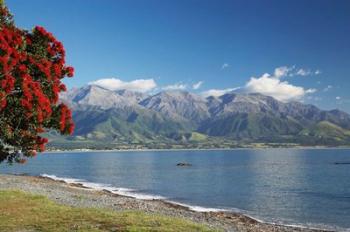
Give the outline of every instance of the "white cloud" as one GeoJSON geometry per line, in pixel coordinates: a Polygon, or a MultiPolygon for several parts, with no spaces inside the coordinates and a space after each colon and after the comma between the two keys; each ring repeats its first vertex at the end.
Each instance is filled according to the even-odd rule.
{"type": "Polygon", "coordinates": [[[296,75],[305,76],[311,75],[311,71],[310,70],[300,69],[296,72],[296,75]]]}
{"type": "Polygon", "coordinates": [[[290,67],[286,66],[282,66],[274,69],[274,71],[273,75],[272,75],[268,73],[264,73],[262,76],[262,77],[266,77],[276,79],[282,79],[284,77],[291,76],[295,75],[294,69],[296,68],[293,66],[290,67]]]}
{"type": "Polygon", "coordinates": [[[317,92],[317,89],[311,88],[312,89],[308,89],[304,92],[307,94],[309,94],[317,92]]]}
{"type": "Polygon", "coordinates": [[[205,97],[212,96],[216,97],[224,95],[226,93],[236,90],[240,89],[240,87],[236,87],[236,88],[219,89],[212,89],[205,91],[200,94],[205,97]]]}
{"type": "Polygon", "coordinates": [[[271,77],[278,78],[286,77],[299,76],[306,76],[317,75],[321,74],[321,71],[319,70],[313,71],[309,69],[300,68],[298,69],[294,66],[282,66],[275,69],[273,75],[271,75],[271,77]]]}
{"type": "Polygon", "coordinates": [[[102,79],[91,82],[88,83],[91,85],[95,85],[111,90],[117,90],[124,89],[141,92],[145,92],[149,91],[153,89],[157,86],[156,82],[152,79],[140,79],[134,80],[129,82],[120,80],[121,79],[113,78],[105,78],[107,79],[102,79]]]}
{"type": "Polygon", "coordinates": [[[296,100],[302,101],[305,96],[315,93],[317,90],[313,88],[307,89],[301,86],[298,86],[291,84],[287,81],[281,80],[285,77],[289,77],[297,75],[303,76],[312,75],[316,75],[320,74],[320,70],[313,71],[302,69],[296,69],[295,66],[282,66],[276,68],[272,74],[266,73],[259,77],[251,77],[244,87],[235,88],[219,89],[212,89],[202,92],[202,96],[220,96],[228,92],[240,89],[245,92],[250,93],[260,93],[264,95],[271,96],[281,101],[286,102],[296,100]]]}
{"type": "Polygon", "coordinates": [[[290,67],[284,66],[280,67],[279,67],[274,70],[274,77],[277,78],[282,78],[282,77],[290,75],[291,71],[293,71],[294,67],[295,66],[290,67]]]}
{"type": "Polygon", "coordinates": [[[198,82],[194,84],[193,84],[192,88],[195,90],[199,89],[202,85],[203,83],[203,81],[200,81],[198,82]]]}
{"type": "Polygon", "coordinates": [[[175,84],[166,86],[161,89],[165,90],[185,90],[187,87],[187,85],[182,83],[177,83],[175,84]]]}
{"type": "Polygon", "coordinates": [[[337,95],[336,100],[341,100],[341,98],[342,97],[338,96],[337,95]]]}
{"type": "Polygon", "coordinates": [[[317,75],[321,74],[321,71],[319,70],[314,71],[310,70],[302,69],[302,68],[298,70],[297,70],[295,74],[295,75],[304,76],[317,75]]]}
{"type": "Polygon", "coordinates": [[[327,92],[333,88],[333,86],[331,85],[329,85],[322,90],[325,92],[327,92]]]}
{"type": "Polygon", "coordinates": [[[279,68],[275,69],[274,75],[272,76],[267,73],[258,78],[252,77],[248,82],[245,87],[245,92],[255,92],[263,94],[269,96],[271,96],[281,101],[285,102],[295,100],[301,100],[306,94],[310,94],[316,92],[316,89],[305,89],[300,86],[296,86],[291,84],[286,81],[281,81],[280,78],[287,75],[290,72],[288,68],[283,68],[281,69],[279,68]]]}
{"type": "Polygon", "coordinates": [[[230,67],[231,66],[227,63],[225,63],[221,66],[221,70],[223,70],[230,67]]]}

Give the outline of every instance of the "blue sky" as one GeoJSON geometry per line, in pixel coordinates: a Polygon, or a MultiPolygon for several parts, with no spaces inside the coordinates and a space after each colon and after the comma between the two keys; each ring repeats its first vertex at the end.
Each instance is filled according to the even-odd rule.
{"type": "Polygon", "coordinates": [[[62,0],[58,1],[38,0],[7,0],[6,2],[15,17],[16,24],[23,28],[30,29],[37,25],[42,25],[64,43],[67,53],[67,62],[75,67],[76,73],[75,77],[66,81],[68,87],[79,87],[91,82],[115,88],[128,88],[142,91],[180,88],[204,94],[218,94],[238,87],[238,91],[257,92],[273,96],[284,101],[296,100],[314,104],[324,109],[339,108],[350,113],[350,1],[315,0],[235,1],[145,0],[141,1],[93,0],[62,0]]]}

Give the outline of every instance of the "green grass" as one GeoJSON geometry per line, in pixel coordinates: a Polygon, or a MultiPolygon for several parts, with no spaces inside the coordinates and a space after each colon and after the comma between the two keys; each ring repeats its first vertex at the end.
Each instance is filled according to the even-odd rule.
{"type": "Polygon", "coordinates": [[[18,191],[0,191],[0,231],[48,231],[52,232],[61,231],[213,231],[202,225],[198,224],[182,219],[134,211],[115,212],[107,209],[83,208],[78,208],[60,205],[42,196],[29,194],[18,191]]]}
{"type": "Polygon", "coordinates": [[[327,137],[335,139],[335,138],[344,139],[350,135],[350,131],[342,128],[338,126],[327,121],[323,121],[310,128],[306,129],[305,129],[300,133],[304,135],[308,135],[310,134],[317,137],[327,137]]]}
{"type": "Polygon", "coordinates": [[[205,141],[207,139],[207,135],[196,132],[192,132],[191,135],[191,136],[190,140],[192,141],[196,141],[200,142],[201,141],[205,141]]]}

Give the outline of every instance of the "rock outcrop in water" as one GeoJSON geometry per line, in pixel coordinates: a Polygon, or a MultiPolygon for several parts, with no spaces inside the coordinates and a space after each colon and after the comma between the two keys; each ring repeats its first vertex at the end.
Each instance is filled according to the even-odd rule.
{"type": "Polygon", "coordinates": [[[177,166],[185,167],[189,167],[193,165],[192,164],[184,162],[180,162],[182,163],[177,163],[177,166]]]}

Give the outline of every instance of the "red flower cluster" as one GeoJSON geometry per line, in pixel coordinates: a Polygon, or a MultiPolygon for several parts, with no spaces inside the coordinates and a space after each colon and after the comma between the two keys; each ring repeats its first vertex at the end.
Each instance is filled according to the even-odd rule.
{"type": "Polygon", "coordinates": [[[65,66],[65,51],[61,42],[57,41],[53,35],[42,27],[36,26],[31,33],[18,29],[10,23],[5,22],[9,14],[6,7],[0,7],[0,141],[23,152],[28,156],[34,156],[36,150],[43,151],[48,139],[42,138],[37,134],[44,132],[44,128],[60,130],[64,134],[72,134],[74,129],[71,112],[67,106],[63,104],[58,104],[60,92],[66,91],[66,86],[60,81],[66,76],[71,77],[75,74],[73,67],[65,66]]]}
{"type": "Polygon", "coordinates": [[[41,86],[39,83],[32,80],[31,76],[27,75],[24,75],[23,78],[22,83],[23,97],[21,100],[21,104],[27,112],[27,117],[29,118],[33,116],[33,113],[35,113],[37,118],[36,118],[39,125],[43,123],[44,120],[50,118],[52,112],[50,99],[46,96],[42,90],[41,86]],[[35,107],[35,111],[33,111],[33,104],[35,107]]]}
{"type": "Polygon", "coordinates": [[[74,68],[72,67],[68,67],[67,66],[66,71],[68,77],[73,77],[74,73],[74,68]]]}
{"type": "Polygon", "coordinates": [[[63,133],[67,133],[72,134],[74,129],[74,124],[70,121],[72,117],[72,114],[70,110],[66,105],[62,104],[60,106],[61,113],[60,116],[60,131],[63,133]]]}
{"type": "Polygon", "coordinates": [[[22,38],[21,31],[14,29],[12,30],[8,28],[0,28],[0,111],[7,105],[6,95],[10,93],[14,90],[15,84],[15,78],[13,75],[13,71],[20,61],[23,61],[24,58],[22,53],[15,48],[20,47],[22,43],[22,38]]]}

